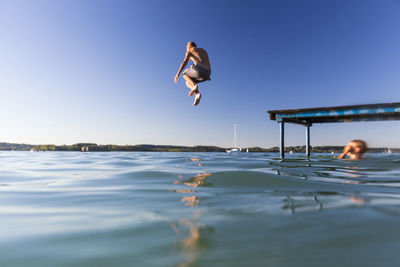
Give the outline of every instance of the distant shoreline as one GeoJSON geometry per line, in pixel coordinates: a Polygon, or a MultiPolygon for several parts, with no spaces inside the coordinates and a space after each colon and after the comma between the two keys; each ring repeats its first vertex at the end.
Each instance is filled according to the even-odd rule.
{"type": "MultiPolygon", "coordinates": [[[[53,145],[49,144],[37,145],[0,142],[0,151],[71,151],[94,152],[110,152],[114,151],[123,152],[199,152],[224,152],[231,147],[225,148],[214,146],[186,146],[164,145],[150,145],[146,144],[134,145],[100,145],[93,143],[80,143],[69,145],[53,145]]],[[[315,146],[311,148],[311,152],[318,153],[342,153],[344,146],[315,146]]],[[[276,146],[271,148],[249,147],[244,149],[244,151],[255,152],[279,152],[279,147],[276,146]]],[[[284,148],[286,152],[301,153],[305,152],[305,146],[293,146],[284,148]]],[[[383,153],[388,151],[388,148],[370,148],[367,152],[378,153],[383,153]]],[[[396,153],[400,153],[400,148],[390,148],[391,152],[396,153]]]]}

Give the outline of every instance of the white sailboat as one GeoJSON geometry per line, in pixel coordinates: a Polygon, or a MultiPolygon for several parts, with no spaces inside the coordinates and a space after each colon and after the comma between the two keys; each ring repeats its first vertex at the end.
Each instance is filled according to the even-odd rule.
{"type": "Polygon", "coordinates": [[[229,153],[238,152],[242,152],[242,148],[238,147],[237,144],[237,139],[236,130],[237,126],[238,125],[234,124],[234,147],[231,149],[227,149],[226,152],[229,153]]]}

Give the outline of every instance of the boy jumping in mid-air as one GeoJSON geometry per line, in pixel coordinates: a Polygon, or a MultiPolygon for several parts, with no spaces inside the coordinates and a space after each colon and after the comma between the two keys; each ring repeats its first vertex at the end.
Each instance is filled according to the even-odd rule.
{"type": "Polygon", "coordinates": [[[189,42],[187,45],[187,50],[183,61],[174,79],[175,83],[177,83],[180,74],[187,64],[189,60],[193,61],[195,65],[192,65],[184,71],[182,75],[186,82],[186,86],[190,89],[189,96],[193,96],[195,93],[195,99],[193,105],[194,106],[198,105],[201,99],[201,95],[198,89],[197,83],[205,81],[210,80],[211,69],[208,55],[206,51],[202,48],[198,48],[194,42],[189,42]]]}
{"type": "Polygon", "coordinates": [[[357,160],[361,159],[363,154],[367,151],[367,143],[362,140],[351,140],[348,145],[345,147],[343,153],[337,158],[342,159],[346,157],[347,154],[349,156],[351,160],[357,160]]]}

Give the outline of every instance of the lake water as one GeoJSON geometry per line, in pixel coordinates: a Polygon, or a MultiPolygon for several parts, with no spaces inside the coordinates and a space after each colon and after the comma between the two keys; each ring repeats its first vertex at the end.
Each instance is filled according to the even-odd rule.
{"type": "Polygon", "coordinates": [[[159,153],[137,152],[133,153],[23,152],[0,152],[0,266],[254,266],[400,266],[400,154],[369,154],[364,161],[334,160],[330,154],[314,155],[308,160],[301,155],[289,154],[285,161],[280,161],[277,153],[243,153],[235,155],[223,153],[159,153]]]}

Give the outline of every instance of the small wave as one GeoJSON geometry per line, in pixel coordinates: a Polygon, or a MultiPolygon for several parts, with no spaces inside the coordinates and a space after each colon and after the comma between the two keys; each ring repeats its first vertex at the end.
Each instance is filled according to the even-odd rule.
{"type": "Polygon", "coordinates": [[[229,188],[233,187],[246,188],[254,188],[266,190],[279,191],[315,192],[329,192],[333,193],[342,192],[372,192],[395,193],[400,193],[400,190],[396,188],[386,188],[370,185],[366,185],[349,181],[342,181],[338,180],[335,182],[328,182],[305,179],[282,175],[277,175],[269,173],[244,171],[230,171],[228,172],[224,172],[216,173],[206,179],[209,184],[210,185],[217,188],[229,188]]]}

